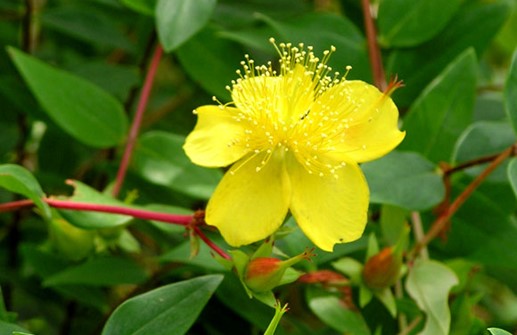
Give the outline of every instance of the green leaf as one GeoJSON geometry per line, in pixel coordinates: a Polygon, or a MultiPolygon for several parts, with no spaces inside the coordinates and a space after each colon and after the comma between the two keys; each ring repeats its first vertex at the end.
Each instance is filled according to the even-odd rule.
{"type": "Polygon", "coordinates": [[[404,127],[406,131],[406,137],[399,148],[403,150],[410,150],[420,152],[430,160],[437,163],[441,161],[450,161],[453,146],[459,136],[470,123],[472,119],[475,98],[476,78],[476,58],[473,50],[469,49],[463,53],[436,78],[426,88],[415,102],[404,121],[404,127]]]}
{"type": "Polygon", "coordinates": [[[511,66],[508,73],[504,90],[504,95],[505,109],[508,116],[513,126],[514,131],[517,133],[517,48],[513,55],[511,66]]]}
{"type": "Polygon", "coordinates": [[[507,174],[510,184],[515,195],[517,198],[517,158],[513,157],[510,161],[510,162],[507,167],[507,174]]]}
{"type": "Polygon", "coordinates": [[[406,289],[408,293],[415,301],[419,307],[427,316],[424,328],[418,335],[448,335],[449,331],[451,318],[448,303],[449,292],[453,286],[457,284],[458,280],[454,272],[441,263],[430,260],[421,260],[416,262],[410,271],[406,283],[406,289]]]}
{"type": "Polygon", "coordinates": [[[367,179],[370,190],[370,202],[394,205],[400,207],[411,210],[418,210],[427,209],[439,203],[443,198],[445,191],[441,176],[436,170],[435,165],[425,159],[417,153],[394,151],[381,159],[361,165],[367,179]]]}
{"type": "Polygon", "coordinates": [[[325,50],[329,50],[332,45],[336,47],[336,53],[330,59],[328,63],[334,71],[345,72],[345,67],[349,65],[353,68],[347,78],[350,79],[360,79],[368,81],[371,77],[371,72],[368,60],[365,38],[353,23],[343,16],[327,13],[309,13],[304,15],[289,19],[276,20],[262,15],[260,16],[267,24],[275,29],[278,34],[277,43],[286,42],[290,42],[294,44],[303,43],[314,47],[315,53],[319,56],[325,50]]]}
{"type": "MultiPolygon", "coordinates": [[[[59,210],[62,216],[73,225],[85,229],[111,228],[123,226],[132,220],[131,216],[116,214],[112,214],[88,211],[66,210],[59,210]]],[[[127,205],[110,196],[100,193],[87,185],[75,180],[70,180],[66,182],[74,188],[74,193],[70,200],[87,203],[96,204],[112,205],[115,206],[128,207],[127,205]]]]}
{"type": "Polygon", "coordinates": [[[22,334],[29,334],[30,335],[30,333],[24,333],[27,331],[26,330],[19,326],[15,324],[5,322],[1,320],[0,321],[0,333],[3,334],[13,334],[17,333],[22,332],[22,334]]]}
{"type": "Polygon", "coordinates": [[[488,328],[487,330],[493,335],[512,335],[509,332],[499,328],[488,328]]]}
{"type": "Polygon", "coordinates": [[[436,0],[432,1],[424,0],[382,0],[379,5],[378,19],[379,33],[379,42],[385,46],[400,47],[407,47],[416,45],[426,41],[438,34],[445,26],[458,9],[463,0],[436,0]]]}
{"type": "MultiPolygon", "coordinates": [[[[458,140],[455,147],[453,155],[453,162],[459,163],[497,154],[508,148],[517,140],[510,124],[506,121],[480,121],[473,124],[466,129],[458,140]]],[[[494,171],[486,180],[504,182],[508,179],[505,173],[506,168],[506,164],[504,163],[494,171]]],[[[467,174],[475,176],[482,172],[486,167],[487,163],[464,170],[467,174]]]]}
{"type": "Polygon", "coordinates": [[[104,257],[90,260],[82,264],[72,267],[70,267],[47,278],[43,283],[44,286],[74,285],[107,286],[121,284],[136,284],[144,282],[148,276],[144,269],[133,261],[127,259],[111,257],[104,257]]]}
{"type": "Polygon", "coordinates": [[[144,178],[149,181],[157,184],[167,186],[176,191],[198,198],[206,199],[209,198],[222,176],[222,172],[217,169],[208,169],[197,166],[192,163],[185,154],[182,148],[185,139],[181,136],[160,131],[154,131],[143,134],[140,138],[134,154],[133,163],[134,170],[144,178]]]}
{"type": "Polygon", "coordinates": [[[203,30],[180,47],[177,51],[178,58],[182,65],[190,76],[208,92],[216,96],[223,101],[231,101],[230,92],[226,88],[230,83],[238,77],[235,71],[241,67],[240,62],[243,56],[240,49],[233,43],[225,39],[219,37],[216,30],[207,28],[203,30]]]}
{"type": "Polygon", "coordinates": [[[198,0],[194,1],[188,0],[158,0],[155,11],[156,21],[158,36],[162,44],[165,51],[169,52],[174,50],[189,39],[204,27],[210,18],[217,2],[216,0],[198,0]]]}
{"type": "Polygon", "coordinates": [[[165,334],[181,335],[186,333],[195,321],[206,304],[223,279],[223,275],[211,275],[167,285],[130,299],[126,301],[117,308],[109,319],[104,328],[102,334],[107,335],[165,334]]]}
{"type": "Polygon", "coordinates": [[[504,23],[510,12],[508,1],[502,0],[486,1],[482,0],[463,1],[463,5],[456,13],[443,30],[432,39],[417,47],[397,49],[388,56],[387,60],[386,73],[397,74],[399,78],[404,79],[405,88],[395,92],[394,97],[399,107],[409,106],[422,91],[447,65],[468,48],[474,48],[479,59],[483,52],[504,23]]]}
{"type": "Polygon", "coordinates": [[[49,206],[42,200],[44,194],[38,182],[30,172],[22,166],[11,164],[6,164],[4,165],[0,165],[0,187],[4,188],[10,191],[24,196],[32,200],[37,207],[41,210],[44,217],[50,218],[51,214],[49,206]]]}
{"type": "Polygon", "coordinates": [[[370,335],[371,333],[365,321],[359,312],[350,308],[345,307],[342,301],[337,296],[319,291],[310,287],[307,291],[307,298],[309,307],[324,323],[341,333],[359,335],[370,335]]]}
{"type": "Polygon", "coordinates": [[[154,16],[156,3],[157,3],[157,0],[120,0],[122,4],[142,14],[150,16],[154,16]]]}
{"type": "Polygon", "coordinates": [[[92,147],[103,148],[114,146],[121,143],[126,135],[127,125],[127,119],[122,105],[114,98],[98,87],[85,80],[66,72],[48,65],[43,62],[16,49],[9,47],[8,51],[14,63],[39,102],[54,122],[70,135],[81,142],[92,147]]]}

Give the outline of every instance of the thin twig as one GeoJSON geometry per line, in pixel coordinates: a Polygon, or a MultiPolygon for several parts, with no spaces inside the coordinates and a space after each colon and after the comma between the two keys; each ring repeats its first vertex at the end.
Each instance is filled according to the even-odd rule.
{"type": "Polygon", "coordinates": [[[487,163],[492,161],[497,158],[500,154],[497,154],[493,155],[477,158],[473,160],[462,163],[453,167],[451,167],[447,169],[442,172],[446,175],[450,175],[457,172],[464,170],[471,167],[487,163]]]}
{"type": "Polygon", "coordinates": [[[155,49],[142,89],[136,112],[132,124],[123,155],[116,178],[112,193],[113,197],[117,197],[122,187],[137,139],[145,110],[147,106],[148,101],[154,80],[157,68],[164,50],[159,43],[155,49]]]}
{"type": "Polygon", "coordinates": [[[373,74],[373,78],[375,86],[381,91],[385,91],[386,87],[387,87],[380,49],[377,40],[377,35],[376,30],[373,19],[371,13],[370,4],[369,0],[362,0],[362,5],[364,20],[365,28],[367,39],[369,58],[373,74]]]}
{"type": "Polygon", "coordinates": [[[447,224],[447,223],[456,212],[470,196],[474,191],[488,176],[492,172],[503,162],[509,157],[515,154],[516,145],[514,144],[497,156],[483,172],[475,178],[444,212],[433,224],[421,241],[417,242],[413,249],[408,253],[409,259],[414,259],[424,247],[428,245],[442,230],[447,224]]]}
{"type": "MultiPolygon", "coordinates": [[[[415,239],[418,243],[423,240],[424,236],[424,231],[422,222],[421,217],[419,212],[415,211],[411,212],[411,221],[413,228],[413,232],[415,236],[415,239]]],[[[429,256],[427,248],[425,246],[420,250],[420,254],[423,259],[429,259],[429,256]]]]}
{"type": "Polygon", "coordinates": [[[214,251],[222,257],[226,259],[231,259],[231,257],[226,253],[218,246],[214,243],[196,226],[194,226],[193,229],[195,231],[196,235],[200,237],[205,243],[208,246],[214,251]]]}

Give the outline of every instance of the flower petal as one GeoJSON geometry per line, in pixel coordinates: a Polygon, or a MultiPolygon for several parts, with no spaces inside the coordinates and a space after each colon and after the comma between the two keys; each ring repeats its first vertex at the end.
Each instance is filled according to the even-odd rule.
{"type": "Polygon", "coordinates": [[[261,153],[257,154],[250,154],[234,165],[225,175],[209,201],[206,211],[206,223],[217,227],[226,241],[233,246],[239,246],[252,243],[265,238],[272,234],[280,227],[287,213],[290,196],[290,188],[283,161],[276,153],[270,154],[261,153]],[[257,167],[261,167],[258,172],[257,167]],[[267,163],[263,164],[266,159],[267,163]]]}
{"type": "Polygon", "coordinates": [[[353,241],[359,238],[363,233],[367,220],[367,213],[369,201],[369,193],[365,178],[359,167],[355,163],[347,164],[335,171],[335,175],[327,175],[309,174],[305,168],[293,159],[287,164],[290,177],[292,190],[291,211],[299,226],[308,238],[321,249],[327,251],[332,251],[334,244],[353,241]]]}
{"type": "Polygon", "coordinates": [[[240,112],[235,108],[209,105],[197,108],[195,112],[198,116],[198,121],[193,131],[189,134],[183,147],[187,155],[193,163],[207,167],[220,167],[227,166],[231,164],[244,156],[249,150],[245,145],[239,145],[241,140],[245,138],[243,125],[234,118],[240,112]]]}
{"type": "Polygon", "coordinates": [[[381,157],[393,149],[403,140],[405,133],[398,130],[398,110],[390,97],[373,86],[361,81],[345,81],[334,86],[320,96],[316,101],[315,108],[328,108],[341,128],[335,141],[329,144],[328,157],[340,161],[347,161],[364,162],[381,157]]]}

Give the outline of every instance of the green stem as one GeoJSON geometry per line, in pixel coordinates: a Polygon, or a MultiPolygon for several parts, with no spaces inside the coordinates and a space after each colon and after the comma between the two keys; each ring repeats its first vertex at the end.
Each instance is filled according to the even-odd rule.
{"type": "Polygon", "coordinates": [[[280,303],[279,300],[275,306],[275,312],[274,316],[264,334],[265,335],[274,335],[274,334],[279,323],[282,317],[288,310],[287,304],[283,305],[282,307],[280,303]]]}

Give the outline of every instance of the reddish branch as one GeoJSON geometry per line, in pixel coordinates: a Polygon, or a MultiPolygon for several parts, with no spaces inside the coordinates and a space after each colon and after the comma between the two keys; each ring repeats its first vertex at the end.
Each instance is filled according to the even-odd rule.
{"type": "Polygon", "coordinates": [[[470,196],[479,185],[503,162],[509,157],[515,154],[517,146],[513,145],[495,157],[485,170],[472,181],[465,189],[437,219],[432,225],[421,241],[419,241],[409,253],[409,258],[412,259],[416,257],[421,250],[440,234],[440,232],[444,229],[451,218],[470,196]]]}
{"type": "Polygon", "coordinates": [[[386,83],[385,76],[380,49],[377,40],[377,35],[375,26],[374,21],[371,14],[370,4],[369,0],[362,0],[362,5],[364,20],[365,28],[367,39],[369,57],[372,70],[374,83],[377,88],[383,92],[386,88],[386,83]]]}
{"type": "Polygon", "coordinates": [[[163,51],[162,47],[158,44],[155,50],[143,85],[138,104],[128,137],[124,152],[117,174],[112,193],[115,198],[119,193],[122,187],[137,139],[142,122],[144,112],[146,108],[154,80],[157,68],[159,64],[163,51]]]}
{"type": "MultiPolygon", "coordinates": [[[[49,206],[60,209],[83,211],[101,212],[113,214],[126,215],[136,218],[147,220],[151,220],[180,225],[193,230],[200,239],[215,252],[225,259],[230,259],[230,256],[208,238],[199,227],[202,224],[204,224],[204,215],[198,211],[193,215],[185,215],[171,214],[127,207],[89,203],[79,202],[74,201],[45,198],[44,200],[49,206]]],[[[7,203],[0,204],[0,213],[17,210],[22,208],[35,206],[33,200],[20,200],[7,203]]]]}

